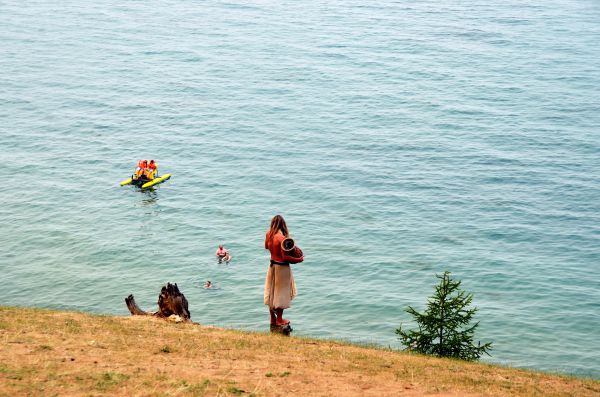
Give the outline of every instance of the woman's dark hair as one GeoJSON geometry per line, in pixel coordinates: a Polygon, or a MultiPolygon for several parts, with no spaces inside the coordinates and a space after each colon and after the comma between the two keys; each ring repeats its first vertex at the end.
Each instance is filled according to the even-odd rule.
{"type": "Polygon", "coordinates": [[[284,236],[287,237],[289,236],[288,228],[284,219],[281,215],[277,215],[272,218],[272,219],[268,235],[269,242],[278,231],[281,231],[284,236]]]}

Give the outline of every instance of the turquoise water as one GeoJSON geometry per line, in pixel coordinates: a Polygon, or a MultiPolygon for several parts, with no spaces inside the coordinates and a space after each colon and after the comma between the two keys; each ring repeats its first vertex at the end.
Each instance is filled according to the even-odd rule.
{"type": "Polygon", "coordinates": [[[268,313],[261,300],[268,257],[262,244],[271,216],[281,212],[308,259],[294,268],[299,294],[288,314],[297,334],[399,346],[393,330],[410,319],[403,309],[409,304],[422,309],[436,282],[435,275],[449,269],[473,295],[481,324],[476,338],[495,343],[490,362],[600,378],[600,63],[600,5],[595,1],[550,0],[536,6],[512,0],[395,2],[339,1],[271,2],[87,1],[69,0],[58,5],[48,1],[0,1],[0,154],[2,159],[0,201],[0,264],[3,286],[0,303],[128,315],[123,299],[131,292],[142,307],[153,310],[161,285],[176,281],[188,299],[193,319],[206,324],[263,331],[268,329],[268,313]],[[149,192],[119,186],[139,158],[156,158],[162,171],[174,174],[172,180],[149,192]],[[228,266],[216,264],[213,253],[220,242],[230,249],[235,259],[228,266]],[[220,288],[211,292],[200,287],[209,277],[220,288]]]}

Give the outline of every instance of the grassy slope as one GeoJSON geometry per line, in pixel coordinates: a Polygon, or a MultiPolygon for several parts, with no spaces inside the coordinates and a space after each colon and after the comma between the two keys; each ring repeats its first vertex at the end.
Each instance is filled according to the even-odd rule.
{"type": "Polygon", "coordinates": [[[494,366],[412,355],[328,341],[226,330],[189,324],[177,324],[146,317],[112,317],[34,309],[0,307],[0,395],[110,395],[133,396],[139,395],[200,396],[239,395],[274,396],[281,395],[308,396],[397,395],[439,395],[460,396],[471,395],[600,396],[600,382],[494,366]]]}

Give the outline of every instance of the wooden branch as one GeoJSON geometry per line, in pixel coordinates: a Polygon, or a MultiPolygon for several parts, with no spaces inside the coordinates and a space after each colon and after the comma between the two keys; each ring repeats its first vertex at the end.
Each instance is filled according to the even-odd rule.
{"type": "Polygon", "coordinates": [[[162,317],[168,317],[174,314],[178,315],[186,321],[191,319],[188,307],[188,302],[184,295],[179,290],[176,283],[172,284],[167,282],[167,285],[162,287],[161,292],[158,299],[159,313],[158,315],[162,317]]]}
{"type": "Polygon", "coordinates": [[[147,312],[139,308],[134,298],[131,294],[125,299],[126,304],[129,310],[132,315],[150,315],[168,319],[177,322],[186,321],[184,322],[191,321],[191,316],[188,307],[188,302],[184,295],[179,290],[176,283],[167,283],[167,285],[162,287],[161,292],[158,298],[158,302],[159,310],[155,312],[147,312]]]}
{"type": "Polygon", "coordinates": [[[156,313],[154,312],[146,312],[139,308],[139,307],[135,301],[134,297],[131,293],[125,300],[127,306],[129,310],[132,315],[153,315],[156,313]]]}

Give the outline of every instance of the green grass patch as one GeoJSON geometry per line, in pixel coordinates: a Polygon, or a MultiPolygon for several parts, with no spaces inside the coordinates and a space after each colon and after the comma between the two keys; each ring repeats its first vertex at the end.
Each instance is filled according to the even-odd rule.
{"type": "Polygon", "coordinates": [[[176,350],[173,348],[167,345],[165,345],[158,351],[161,353],[174,353],[176,350]]]}
{"type": "Polygon", "coordinates": [[[111,372],[107,372],[102,374],[100,379],[96,383],[96,389],[102,391],[106,391],[112,387],[129,379],[131,377],[128,375],[119,373],[111,372]]]}
{"type": "Polygon", "coordinates": [[[80,333],[82,328],[80,323],[78,321],[71,319],[66,319],[64,322],[64,330],[70,333],[80,333]]]}
{"type": "Polygon", "coordinates": [[[244,393],[245,393],[245,391],[234,386],[232,386],[227,389],[228,392],[236,395],[240,395],[244,393]]]}
{"type": "Polygon", "coordinates": [[[0,364],[0,374],[4,374],[7,379],[16,380],[22,380],[28,377],[36,372],[36,369],[27,367],[15,368],[9,367],[6,365],[0,364]]]}
{"type": "Polygon", "coordinates": [[[182,381],[182,385],[184,388],[185,392],[190,394],[194,396],[204,396],[205,393],[208,387],[211,383],[208,379],[206,379],[202,382],[198,383],[187,383],[186,381],[182,381]]]}

